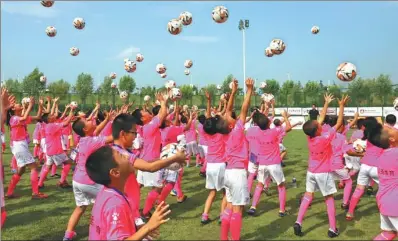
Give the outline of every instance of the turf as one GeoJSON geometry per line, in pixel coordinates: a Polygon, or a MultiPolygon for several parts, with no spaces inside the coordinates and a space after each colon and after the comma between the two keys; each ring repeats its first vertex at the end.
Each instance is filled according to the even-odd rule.
{"type": "MultiPolygon", "coordinates": [[[[296,219],[299,206],[299,199],[305,190],[305,176],[307,168],[307,161],[308,151],[305,137],[301,131],[292,131],[285,139],[285,145],[288,149],[288,154],[284,171],[288,185],[287,194],[287,208],[291,214],[282,218],[278,217],[279,206],[277,190],[273,184],[271,190],[272,196],[268,197],[263,195],[257,209],[257,214],[254,218],[244,214],[242,233],[242,240],[251,239],[279,239],[290,240],[294,239],[309,240],[327,240],[328,221],[325,203],[318,192],[311,207],[307,212],[303,225],[305,236],[301,238],[294,236],[292,227],[296,219]],[[294,176],[297,180],[299,188],[293,188],[290,184],[294,176]]],[[[22,178],[16,189],[16,193],[22,195],[20,199],[6,201],[6,207],[8,215],[7,220],[2,232],[2,240],[19,240],[23,239],[36,240],[58,240],[62,239],[69,217],[75,206],[72,190],[64,190],[56,188],[56,179],[49,178],[43,191],[50,195],[47,200],[30,200],[31,191],[29,174],[27,172],[22,178]]],[[[198,175],[199,169],[195,167],[190,167],[185,170],[183,181],[183,189],[189,198],[182,204],[177,203],[175,197],[170,196],[167,200],[171,207],[172,211],[169,222],[161,227],[161,240],[219,240],[220,227],[217,221],[219,213],[221,194],[213,205],[210,216],[215,221],[203,226],[199,223],[207,193],[204,187],[206,180],[198,175]]],[[[337,221],[341,234],[338,239],[370,240],[379,233],[379,214],[374,195],[369,197],[365,194],[358,206],[355,221],[349,222],[345,221],[345,212],[339,208],[342,198],[342,190],[335,195],[337,221]]],[[[91,212],[87,212],[83,217],[77,228],[77,240],[88,240],[88,223],[91,212]]],[[[5,188],[6,190],[11,176],[9,164],[11,157],[9,148],[7,150],[4,159],[6,178],[5,188]]],[[[147,189],[143,189],[142,197],[146,197],[147,189]]]]}

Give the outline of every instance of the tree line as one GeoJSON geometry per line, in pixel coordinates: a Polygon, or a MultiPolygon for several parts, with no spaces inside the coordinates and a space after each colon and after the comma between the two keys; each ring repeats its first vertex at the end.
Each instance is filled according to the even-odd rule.
{"type": "MultiPolygon", "coordinates": [[[[322,81],[308,81],[304,85],[299,81],[287,80],[282,83],[274,79],[262,80],[257,81],[256,95],[253,102],[258,105],[261,101],[261,93],[272,93],[275,97],[277,106],[282,107],[307,107],[313,104],[320,106],[323,102],[323,94],[326,92],[333,94],[336,98],[341,97],[342,93],[347,93],[351,98],[350,106],[390,106],[394,98],[398,96],[398,84],[394,85],[389,75],[381,74],[375,78],[358,78],[348,84],[346,88],[341,85],[334,84],[329,86],[324,85],[322,81]],[[259,88],[260,82],[267,82],[266,88],[259,88]]],[[[118,96],[120,91],[126,91],[129,95],[128,99],[142,104],[142,98],[147,95],[153,97],[157,91],[164,91],[166,87],[146,86],[137,88],[136,81],[129,75],[125,75],[119,78],[117,89],[110,86],[115,81],[108,76],[105,76],[100,86],[95,88],[92,75],[86,73],[82,73],[78,75],[74,86],[62,79],[47,84],[40,81],[40,77],[44,75],[37,67],[31,73],[23,78],[21,82],[16,79],[7,79],[3,84],[20,99],[25,96],[34,96],[45,95],[58,96],[62,99],[68,101],[78,99],[81,103],[90,105],[98,101],[102,103],[111,103],[114,105],[121,102],[118,96]]],[[[182,102],[185,104],[195,104],[202,108],[205,104],[204,93],[205,89],[214,97],[230,91],[229,84],[233,79],[233,75],[228,75],[223,81],[221,85],[221,89],[217,89],[217,84],[210,84],[199,89],[197,86],[184,84],[179,86],[183,96],[182,102]]],[[[243,89],[240,88],[238,94],[243,97],[243,89]]],[[[238,98],[235,104],[239,104],[243,98],[238,98]]],[[[217,99],[213,98],[216,105],[217,99]]]]}

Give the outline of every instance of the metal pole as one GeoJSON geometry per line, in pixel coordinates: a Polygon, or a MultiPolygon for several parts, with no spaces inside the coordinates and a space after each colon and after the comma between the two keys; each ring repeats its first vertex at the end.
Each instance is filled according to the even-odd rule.
{"type": "Polygon", "coordinates": [[[246,58],[245,41],[245,28],[242,29],[243,37],[243,81],[244,91],[244,95],[246,95],[246,87],[245,83],[246,77],[246,58]]]}

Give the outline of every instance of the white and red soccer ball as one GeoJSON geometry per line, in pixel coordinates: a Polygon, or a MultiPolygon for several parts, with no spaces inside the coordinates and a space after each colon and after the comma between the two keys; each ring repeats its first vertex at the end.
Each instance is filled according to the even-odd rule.
{"type": "Polygon", "coordinates": [[[187,26],[191,24],[192,22],[192,14],[189,12],[185,11],[180,14],[179,19],[184,26],[187,26]]]}
{"type": "Polygon", "coordinates": [[[173,19],[169,21],[167,25],[167,29],[171,35],[177,35],[181,33],[183,29],[183,25],[181,20],[177,19],[173,19]]]}
{"type": "Polygon", "coordinates": [[[136,61],[138,62],[142,62],[144,60],[144,56],[142,54],[138,53],[136,56],[136,61]]]}
{"type": "Polygon", "coordinates": [[[357,74],[356,66],[353,64],[349,62],[343,62],[345,63],[341,63],[337,68],[336,73],[337,78],[341,80],[341,81],[348,82],[353,80],[356,78],[357,74]]]}
{"type": "Polygon", "coordinates": [[[82,18],[80,17],[78,17],[73,20],[73,24],[75,28],[81,30],[85,28],[85,20],[82,18]]]}
{"type": "Polygon", "coordinates": [[[76,56],[79,55],[80,51],[77,47],[71,47],[70,49],[70,53],[72,56],[76,56]]]}
{"type": "Polygon", "coordinates": [[[156,65],[156,71],[158,74],[162,74],[166,72],[167,69],[165,65],[161,63],[160,63],[156,65]]]}
{"type": "Polygon", "coordinates": [[[52,26],[48,26],[45,31],[46,31],[47,36],[51,37],[55,37],[57,33],[57,32],[56,28],[52,26]]]}
{"type": "Polygon", "coordinates": [[[227,8],[223,6],[217,6],[213,9],[212,14],[212,19],[217,23],[223,23],[227,21],[229,16],[229,12],[227,8]]]}

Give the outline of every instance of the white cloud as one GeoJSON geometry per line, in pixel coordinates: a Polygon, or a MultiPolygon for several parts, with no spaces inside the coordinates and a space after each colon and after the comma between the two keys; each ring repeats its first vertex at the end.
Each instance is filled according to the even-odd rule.
{"type": "Polygon", "coordinates": [[[58,11],[53,8],[47,8],[42,6],[39,1],[34,1],[36,2],[2,2],[1,7],[1,11],[11,14],[30,16],[41,18],[53,18],[57,16],[58,15],[58,11]]]}
{"type": "Polygon", "coordinates": [[[138,53],[140,52],[140,48],[134,47],[135,46],[131,46],[127,48],[126,48],[119,53],[115,58],[116,59],[120,59],[131,58],[133,53],[138,53]]]}
{"type": "Polygon", "coordinates": [[[216,37],[212,36],[182,36],[181,39],[185,41],[187,41],[193,43],[212,43],[217,42],[220,40],[216,37]]]}

